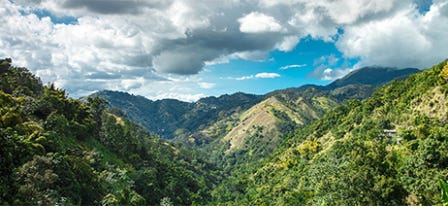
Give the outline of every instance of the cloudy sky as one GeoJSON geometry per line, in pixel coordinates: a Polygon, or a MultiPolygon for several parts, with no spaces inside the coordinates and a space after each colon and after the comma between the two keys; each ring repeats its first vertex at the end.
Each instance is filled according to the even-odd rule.
{"type": "Polygon", "coordinates": [[[305,84],[326,84],[354,69],[371,65],[382,66],[427,68],[448,58],[448,0],[142,0],[0,0],[0,58],[12,57],[14,65],[27,67],[45,82],[54,82],[56,86],[66,89],[70,96],[77,98],[102,89],[125,91],[152,99],[171,98],[193,101],[205,96],[218,95],[240,91],[259,94],[282,88],[299,86],[305,84]]]}

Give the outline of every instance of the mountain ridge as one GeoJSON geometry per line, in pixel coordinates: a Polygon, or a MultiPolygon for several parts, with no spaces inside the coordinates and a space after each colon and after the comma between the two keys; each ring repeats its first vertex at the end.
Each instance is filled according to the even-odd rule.
{"type": "Polygon", "coordinates": [[[395,79],[401,79],[405,78],[411,74],[421,71],[416,68],[404,68],[400,69],[391,67],[385,67],[373,66],[371,67],[364,67],[349,73],[343,77],[334,81],[328,85],[325,86],[326,89],[334,89],[353,84],[364,84],[376,86],[385,84],[395,79]]]}
{"type": "Polygon", "coordinates": [[[364,100],[350,100],[329,111],[320,119],[303,128],[299,128],[278,147],[274,153],[262,161],[245,164],[238,172],[234,170],[224,182],[215,189],[215,201],[223,204],[246,205],[262,205],[266,204],[291,205],[441,205],[443,200],[440,194],[439,182],[446,182],[448,159],[446,154],[448,135],[448,63],[444,61],[430,69],[411,75],[405,79],[394,81],[376,90],[371,97],[364,100]],[[239,185],[239,190],[232,189],[235,185],[239,185]],[[240,184],[235,184],[238,179],[240,184]]]}
{"type": "MultiPolygon", "coordinates": [[[[351,93],[364,86],[349,84],[330,91],[317,86],[288,89],[271,93],[255,104],[251,95],[242,94],[206,99],[192,106],[199,114],[190,114],[195,118],[210,114],[220,117],[198,127],[196,131],[169,142],[127,119],[122,111],[112,107],[106,109],[104,99],[92,96],[82,100],[70,99],[65,92],[51,84],[43,86],[39,79],[25,68],[12,67],[9,60],[0,60],[0,157],[0,205],[55,205],[59,204],[78,205],[152,205],[165,204],[188,205],[417,205],[441,205],[446,203],[448,169],[448,60],[430,68],[379,87],[367,98],[363,98],[368,89],[361,94],[351,93]],[[193,140],[192,146],[179,140],[193,140]],[[244,108],[235,99],[247,103],[244,108]],[[197,139],[197,133],[205,136],[197,139]]],[[[157,102],[160,111],[172,111],[177,99],[157,102]]],[[[136,98],[146,103],[144,98],[136,98]]],[[[138,107],[125,101],[130,106],[138,107]]]]}
{"type": "Polygon", "coordinates": [[[226,94],[216,97],[215,96],[205,97],[191,103],[173,99],[150,100],[143,97],[129,94],[125,96],[125,92],[117,92],[115,96],[115,91],[100,91],[91,95],[104,98],[110,103],[112,107],[117,107],[125,112],[128,117],[137,122],[149,130],[167,139],[173,139],[181,136],[185,137],[198,131],[204,129],[220,119],[249,108],[272,96],[276,96],[281,101],[295,101],[299,96],[308,95],[316,96],[316,94],[330,96],[340,102],[346,99],[363,99],[370,96],[376,86],[383,84],[388,80],[402,77],[418,71],[417,69],[402,69],[365,67],[352,72],[348,75],[325,86],[306,85],[296,88],[289,88],[275,91],[262,95],[257,95],[240,92],[232,94],[226,94]],[[389,79],[384,80],[384,77],[377,82],[371,80],[366,82],[363,77],[372,73],[372,68],[380,70],[380,76],[387,76],[389,79]],[[353,84],[353,82],[366,83],[364,84],[353,84]],[[203,124],[200,122],[208,122],[203,124]]]}

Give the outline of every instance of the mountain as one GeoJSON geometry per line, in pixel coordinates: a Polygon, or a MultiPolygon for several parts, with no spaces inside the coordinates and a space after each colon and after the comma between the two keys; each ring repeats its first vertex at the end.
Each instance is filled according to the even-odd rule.
{"type": "Polygon", "coordinates": [[[121,97],[114,102],[135,109],[140,108],[135,102],[152,104],[160,121],[183,119],[173,125],[193,125],[188,132],[176,131],[181,135],[173,141],[166,141],[126,118],[130,114],[113,107],[107,108],[105,99],[91,96],[82,100],[69,99],[64,90],[43,83],[25,68],[13,67],[9,58],[0,62],[0,205],[237,205],[443,205],[447,203],[448,145],[448,60],[429,69],[390,82],[369,93],[370,85],[345,84],[333,89],[312,85],[273,92],[264,96],[257,96],[240,93],[202,99],[194,104],[172,100],[150,101],[144,98],[123,93],[111,92],[112,97],[121,97]],[[185,121],[189,119],[209,121],[196,124],[185,121]],[[134,104],[126,98],[135,98],[134,104]],[[242,101],[246,106],[236,106],[242,101]]]}
{"type": "MultiPolygon", "coordinates": [[[[326,111],[322,108],[315,108],[315,111],[307,110],[303,108],[291,113],[300,103],[303,107],[314,108],[312,99],[317,97],[329,98],[327,102],[341,102],[347,99],[363,99],[368,97],[372,93],[376,86],[381,85],[397,78],[402,78],[412,73],[420,71],[416,69],[403,69],[368,67],[353,71],[345,77],[340,79],[325,87],[312,85],[307,85],[297,88],[293,88],[275,91],[265,95],[252,95],[239,92],[231,95],[223,95],[219,97],[208,97],[200,99],[196,102],[190,103],[172,99],[166,99],[154,101],[141,97],[122,92],[110,91],[101,91],[92,95],[106,99],[109,103],[111,107],[116,107],[124,111],[127,116],[147,129],[167,139],[179,138],[182,139],[189,138],[189,141],[195,141],[196,144],[202,144],[210,142],[214,138],[206,137],[208,138],[190,139],[191,135],[196,136],[203,136],[204,131],[207,135],[210,130],[214,130],[217,125],[221,125],[227,119],[232,118],[256,105],[266,99],[273,97],[286,106],[290,110],[290,116],[298,115],[301,122],[295,122],[302,125],[319,118],[326,111]],[[307,102],[305,107],[303,101],[307,102]],[[299,99],[303,99],[302,104],[299,99]]],[[[334,106],[336,104],[321,105],[326,108],[334,106]]],[[[216,135],[222,135],[219,131],[216,135]]]]}
{"type": "Polygon", "coordinates": [[[223,95],[219,97],[209,97],[203,98],[193,103],[184,102],[172,99],[166,99],[154,101],[145,98],[141,96],[137,96],[122,92],[110,91],[101,91],[90,96],[105,98],[111,107],[115,107],[123,110],[126,116],[151,131],[167,139],[173,139],[174,137],[183,136],[192,132],[205,128],[210,124],[235,112],[247,109],[262,100],[262,96],[242,93],[237,93],[230,95],[223,95]]]}
{"type": "Polygon", "coordinates": [[[395,79],[403,79],[411,74],[421,71],[415,68],[408,68],[400,69],[388,67],[364,67],[353,71],[341,78],[336,80],[325,87],[327,89],[333,89],[343,87],[349,85],[370,85],[377,86],[386,84],[395,79]]]}
{"type": "MultiPolygon", "coordinates": [[[[231,162],[240,161],[244,162],[249,157],[244,157],[247,153],[251,155],[250,159],[264,158],[273,151],[283,140],[288,135],[296,128],[305,126],[320,118],[328,111],[347,100],[356,99],[364,99],[370,96],[376,87],[396,78],[403,78],[418,71],[417,69],[404,69],[400,70],[391,68],[379,68],[367,67],[352,72],[346,76],[326,86],[307,85],[297,88],[290,88],[282,90],[278,90],[265,95],[264,100],[245,111],[234,114],[213,124],[208,128],[192,133],[185,142],[189,145],[195,146],[204,147],[207,152],[215,155],[218,159],[227,158],[230,153],[235,152],[239,155],[233,155],[234,158],[239,160],[227,160],[231,162]],[[258,136],[256,141],[251,140],[254,135],[258,136]],[[381,78],[371,78],[374,77],[381,76],[381,78]]],[[[223,163],[223,161],[219,160],[217,162],[223,163]]]]}
{"type": "Polygon", "coordinates": [[[179,125],[183,115],[188,111],[192,110],[194,105],[186,102],[178,101],[180,100],[169,99],[154,101],[149,100],[141,96],[132,95],[124,92],[108,91],[101,91],[92,95],[106,99],[109,105],[109,106],[118,108],[123,111],[127,117],[153,132],[167,139],[173,138],[175,130],[181,126],[179,125]]]}
{"type": "Polygon", "coordinates": [[[88,98],[84,101],[67,98],[65,91],[54,87],[53,85],[43,86],[40,80],[25,68],[11,66],[11,59],[0,60],[0,205],[158,205],[162,202],[179,205],[204,204],[210,200],[210,191],[217,182],[216,167],[207,161],[204,154],[186,148],[166,141],[125,118],[116,114],[117,110],[107,110],[103,98],[88,98]]]}
{"type": "Polygon", "coordinates": [[[405,79],[393,82],[377,89],[372,96],[364,100],[354,100],[348,101],[329,111],[318,120],[304,127],[296,129],[294,133],[278,146],[275,152],[263,161],[247,163],[242,171],[234,171],[212,192],[214,201],[221,204],[240,205],[406,205],[442,205],[442,199],[438,183],[446,181],[448,172],[448,158],[446,154],[448,142],[448,75],[448,63],[445,61],[429,69],[412,75],[405,79]]]}
{"type": "Polygon", "coordinates": [[[336,80],[323,88],[326,90],[330,90],[330,95],[340,100],[351,99],[364,99],[370,96],[377,87],[388,83],[393,80],[399,79],[403,79],[414,73],[421,71],[414,68],[408,68],[400,69],[388,67],[365,67],[360,69],[353,71],[341,78],[336,80]]]}

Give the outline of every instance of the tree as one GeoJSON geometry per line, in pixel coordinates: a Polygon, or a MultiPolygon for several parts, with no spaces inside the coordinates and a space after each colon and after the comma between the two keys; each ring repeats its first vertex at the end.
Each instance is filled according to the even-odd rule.
{"type": "Polygon", "coordinates": [[[26,163],[19,168],[17,174],[19,182],[20,182],[19,193],[21,204],[40,205],[48,205],[55,204],[57,200],[57,193],[54,189],[55,187],[54,183],[58,180],[58,175],[53,172],[53,167],[52,158],[44,156],[39,156],[35,155],[32,160],[26,163]]]}
{"type": "Polygon", "coordinates": [[[438,75],[441,77],[447,80],[448,80],[448,62],[443,68],[440,74],[438,75]]]}
{"type": "Polygon", "coordinates": [[[97,123],[98,128],[100,128],[102,127],[102,123],[101,118],[102,114],[106,107],[106,105],[109,103],[104,99],[96,96],[94,97],[88,97],[87,102],[88,100],[88,105],[90,106],[91,112],[93,116],[94,121],[97,123]]]}

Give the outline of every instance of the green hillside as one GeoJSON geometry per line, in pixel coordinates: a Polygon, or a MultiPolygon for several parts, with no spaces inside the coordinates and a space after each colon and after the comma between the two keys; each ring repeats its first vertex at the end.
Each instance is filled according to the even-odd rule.
{"type": "MultiPolygon", "coordinates": [[[[206,97],[192,103],[184,102],[173,99],[164,99],[155,101],[149,100],[141,96],[132,95],[124,92],[112,91],[100,91],[92,95],[106,99],[110,104],[109,106],[118,108],[124,111],[127,117],[151,131],[167,139],[181,138],[185,138],[193,134],[197,136],[197,132],[205,130],[224,119],[225,119],[245,111],[264,100],[273,96],[279,100],[286,104],[290,104],[295,102],[301,98],[309,99],[315,97],[324,96],[338,102],[342,102],[348,99],[363,99],[369,97],[377,86],[385,84],[396,78],[404,78],[413,73],[420,71],[416,69],[404,69],[373,67],[365,67],[352,72],[345,77],[338,80],[324,87],[311,85],[275,91],[265,95],[256,95],[241,93],[241,92],[229,95],[224,95],[217,97],[206,97]]],[[[301,115],[308,120],[314,120],[321,116],[325,111],[320,111],[317,116],[315,114],[311,119],[305,114],[301,115]]],[[[297,105],[287,105],[291,109],[295,109],[297,105]]]]}
{"type": "Polygon", "coordinates": [[[109,102],[111,107],[116,107],[123,111],[129,118],[142,126],[166,139],[172,139],[178,137],[183,137],[209,126],[213,123],[236,112],[247,109],[256,104],[262,100],[262,96],[242,93],[237,93],[230,95],[223,95],[219,97],[209,97],[203,98],[193,103],[184,102],[173,99],[166,99],[154,101],[141,97],[122,92],[112,91],[100,91],[90,96],[102,97],[109,102]]]}
{"type": "Polygon", "coordinates": [[[104,99],[89,98],[84,102],[68,98],[64,90],[58,89],[52,85],[43,86],[40,80],[24,68],[12,67],[10,59],[0,60],[0,197],[0,205],[156,205],[160,203],[180,205],[202,205],[210,200],[209,190],[217,183],[215,167],[204,159],[201,154],[163,140],[121,116],[120,111],[107,111],[104,99]]]}
{"type": "MultiPolygon", "coordinates": [[[[56,88],[51,84],[44,86],[41,81],[25,68],[13,67],[10,59],[0,60],[0,205],[441,205],[446,193],[440,193],[439,183],[448,180],[448,66],[446,61],[405,79],[395,80],[374,90],[375,85],[341,83],[339,88],[308,86],[277,91],[261,96],[240,93],[202,99],[194,103],[187,103],[174,100],[151,101],[144,98],[123,93],[105,91],[81,100],[69,99],[64,90],[56,88]],[[169,134],[178,137],[173,141],[167,141],[126,118],[135,115],[159,123],[156,128],[169,130],[169,134]],[[109,104],[98,96],[107,96],[114,102],[109,104]],[[123,111],[113,105],[121,105],[128,109],[123,111]]],[[[363,76],[353,73],[342,80],[348,82],[363,76]]]]}
{"type": "Polygon", "coordinates": [[[448,67],[445,61],[432,68],[411,76],[404,81],[395,81],[375,91],[372,97],[362,101],[355,100],[349,101],[324,115],[321,119],[306,127],[300,129],[279,147],[269,159],[260,164],[248,164],[243,172],[233,172],[231,177],[214,191],[214,200],[218,203],[237,205],[432,205],[441,204],[439,181],[448,179],[448,108],[448,80],[447,75],[448,67]]]}
{"type": "Polygon", "coordinates": [[[193,133],[186,138],[176,140],[182,141],[188,145],[205,150],[217,164],[226,167],[240,167],[237,165],[252,162],[258,162],[269,155],[289,136],[297,129],[308,125],[321,117],[328,111],[348,100],[359,99],[364,99],[370,96],[376,87],[396,78],[402,78],[419,70],[413,69],[402,69],[365,67],[355,71],[327,86],[320,86],[308,85],[297,88],[291,88],[275,91],[265,95],[264,100],[248,109],[221,119],[207,128],[193,133]],[[375,80],[378,75],[382,77],[375,80]],[[374,76],[373,71],[377,72],[374,76]]]}

